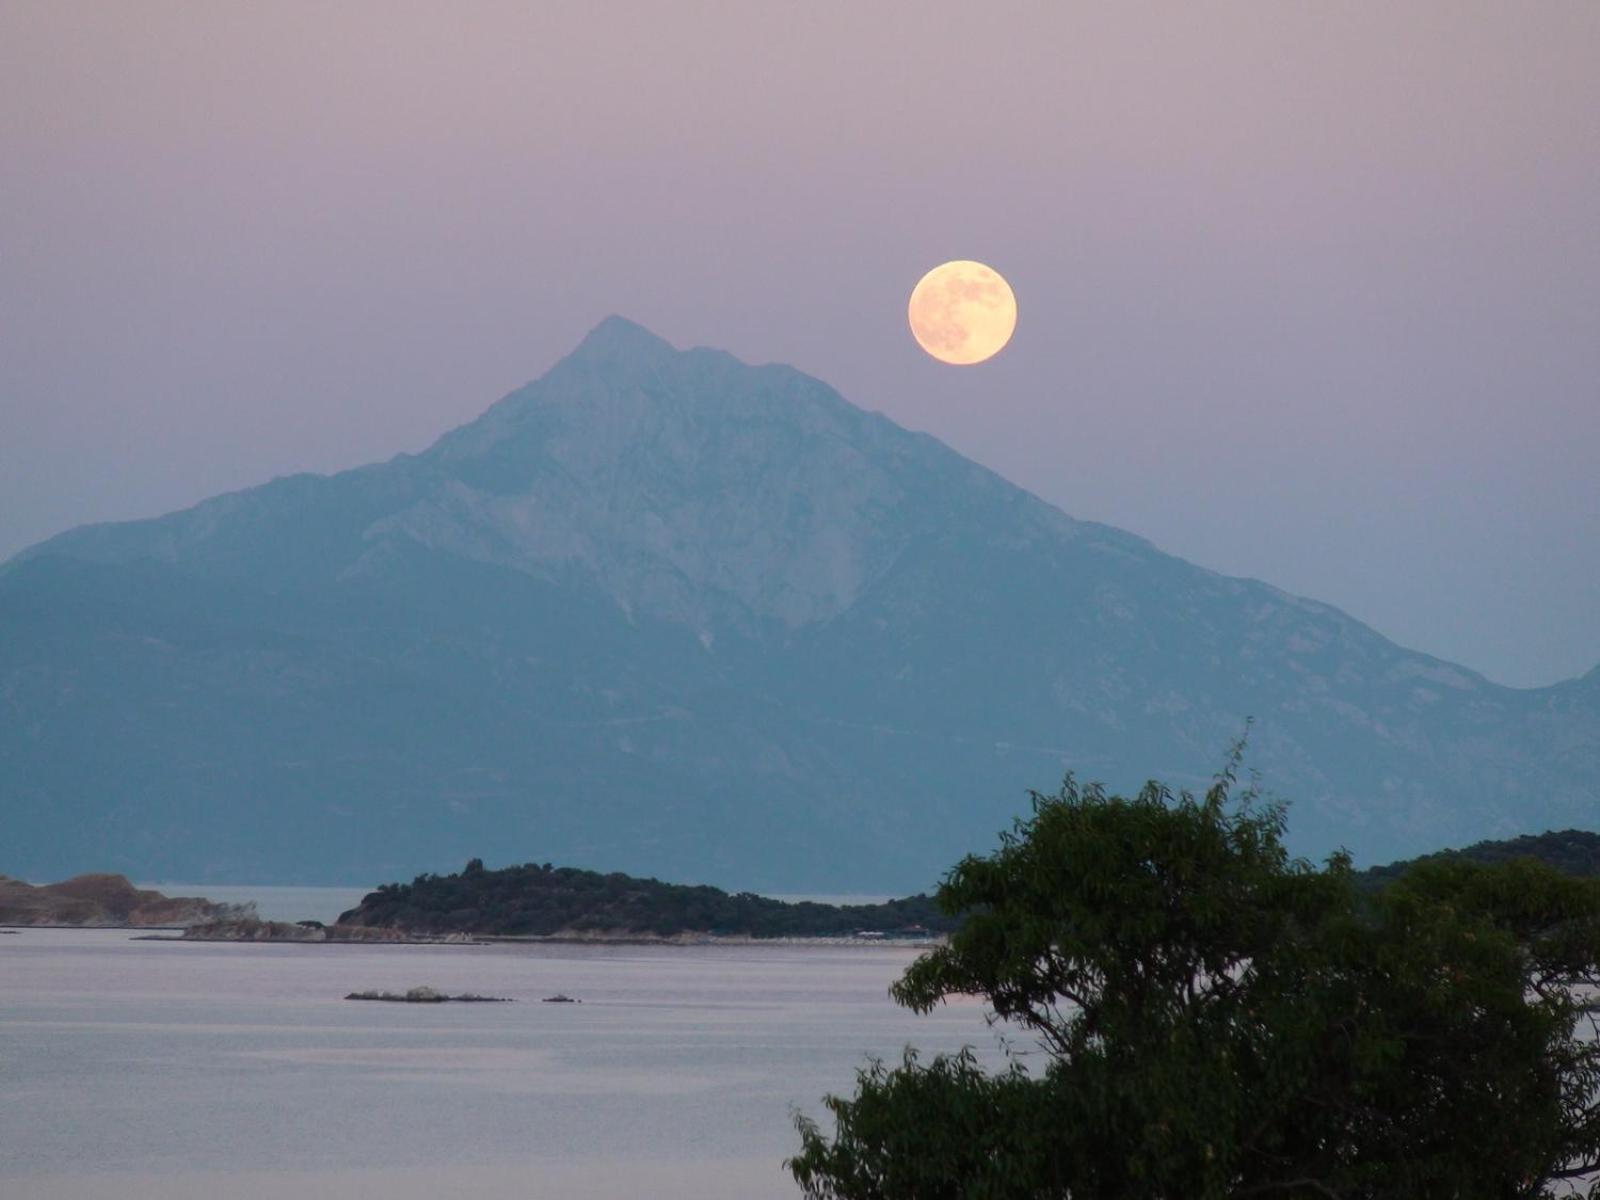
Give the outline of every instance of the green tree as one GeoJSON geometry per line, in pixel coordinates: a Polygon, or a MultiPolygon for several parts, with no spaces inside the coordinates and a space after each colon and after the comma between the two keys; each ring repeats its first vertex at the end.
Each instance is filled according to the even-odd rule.
{"type": "Polygon", "coordinates": [[[924,1013],[954,993],[985,995],[997,1018],[1037,1043],[1039,1064],[987,1073],[970,1053],[862,1070],[853,1098],[827,1097],[833,1130],[800,1119],[801,1150],[787,1165],[808,1196],[824,1200],[1003,1200],[1010,1197],[1399,1197],[1508,1198],[1580,1193],[1600,1164],[1600,1053],[1585,1000],[1596,981],[1600,944],[1600,886],[1527,861],[1490,867],[1461,861],[1422,864],[1376,895],[1356,886],[1348,857],[1337,854],[1317,868],[1283,850],[1284,810],[1248,793],[1234,800],[1232,766],[1202,799],[1151,785],[1131,800],[1067,781],[985,857],[968,857],[949,873],[936,899],[963,922],[947,944],[920,958],[891,990],[897,1002],[924,1013]]]}

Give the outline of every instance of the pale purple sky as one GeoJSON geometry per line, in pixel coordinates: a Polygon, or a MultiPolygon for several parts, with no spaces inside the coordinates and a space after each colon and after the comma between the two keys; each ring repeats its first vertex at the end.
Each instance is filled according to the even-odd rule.
{"type": "Polygon", "coordinates": [[[679,345],[714,344],[751,361],[788,361],[907,426],[928,431],[1076,515],[1123,526],[1188,559],[1335,603],[1394,639],[1523,686],[1574,676],[1600,662],[1600,4],[1286,4],[842,3],[72,3],[0,0],[0,557],[75,523],[155,514],[293,470],[329,471],[417,449],[550,365],[606,313],[629,315],[679,345]],[[952,257],[983,259],[1008,276],[1022,313],[1012,346],[981,368],[943,368],[920,354],[904,325],[907,293],[927,267],[952,257]]]}

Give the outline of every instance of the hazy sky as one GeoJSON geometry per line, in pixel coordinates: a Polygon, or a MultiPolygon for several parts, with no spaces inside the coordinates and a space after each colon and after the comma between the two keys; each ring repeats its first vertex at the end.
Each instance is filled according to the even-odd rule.
{"type": "Polygon", "coordinates": [[[751,361],[789,361],[903,424],[928,431],[1076,515],[1123,526],[1188,559],[1335,603],[1394,639],[1519,685],[1552,682],[1600,663],[1600,3],[1367,4],[765,3],[37,3],[0,0],[0,555],[80,522],[151,515],[293,470],[332,470],[419,448],[547,367],[608,312],[624,313],[680,345],[715,344],[751,361]],[[1016,288],[1021,314],[1013,344],[988,365],[942,368],[918,351],[904,324],[907,293],[928,266],[957,256],[991,262],[1016,288]]]}

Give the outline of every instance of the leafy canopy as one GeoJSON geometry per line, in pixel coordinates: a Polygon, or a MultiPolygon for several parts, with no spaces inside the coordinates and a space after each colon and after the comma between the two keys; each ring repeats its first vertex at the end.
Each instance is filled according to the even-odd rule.
{"type": "Polygon", "coordinates": [[[1238,756],[1203,799],[1151,785],[1130,800],[1067,780],[1056,795],[1034,795],[1033,810],[988,857],[967,857],[948,874],[936,900],[960,925],[947,944],[920,958],[891,990],[897,1002],[923,1013],[953,994],[982,994],[997,1018],[1033,1037],[1040,1062],[987,1073],[971,1053],[864,1069],[853,1098],[827,1097],[833,1132],[800,1118],[801,1150],[787,1165],[808,1196],[823,1200],[1003,1200],[1010,1197],[1529,1197],[1566,1194],[1600,1166],[1600,1056],[1586,1004],[1600,961],[1600,882],[1569,878],[1529,860],[1489,866],[1463,861],[1424,862],[1378,893],[1359,887],[1343,853],[1317,868],[1283,850],[1284,809],[1231,794],[1238,756]]]}

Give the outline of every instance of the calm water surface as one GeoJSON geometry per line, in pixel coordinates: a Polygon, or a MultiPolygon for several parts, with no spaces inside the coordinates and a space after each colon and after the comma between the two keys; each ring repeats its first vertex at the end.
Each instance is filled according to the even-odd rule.
{"type": "Polygon", "coordinates": [[[9,1200],[183,1200],[219,1197],[383,1197],[388,1200],[467,1194],[482,1198],[692,1197],[701,1200],[797,1196],[779,1164],[795,1147],[791,1109],[819,1115],[823,1092],[848,1091],[866,1054],[896,1057],[908,1041],[929,1052],[970,1044],[999,1060],[978,1002],[960,1003],[920,1018],[895,1007],[884,993],[916,952],[889,947],[295,946],[134,941],[126,931],[28,931],[0,938],[0,1193],[9,1200]],[[346,1002],[349,990],[419,986],[514,997],[514,1004],[420,1006],[346,1002]],[[583,998],[581,1006],[539,1003],[557,990],[583,998]]]}

